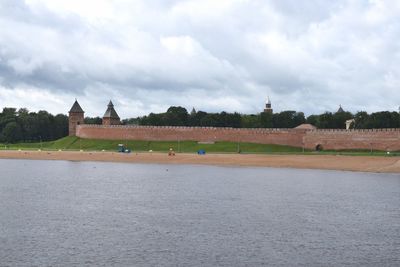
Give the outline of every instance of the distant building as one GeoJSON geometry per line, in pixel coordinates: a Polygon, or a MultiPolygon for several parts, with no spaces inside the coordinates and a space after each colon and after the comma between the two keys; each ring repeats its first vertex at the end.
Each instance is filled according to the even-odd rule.
{"type": "Polygon", "coordinates": [[[114,106],[111,100],[110,99],[109,105],[108,103],[107,109],[103,117],[102,124],[105,125],[120,125],[121,123],[120,118],[114,108],[114,106]]]}
{"type": "Polygon", "coordinates": [[[269,97],[267,97],[267,99],[265,107],[264,112],[269,113],[273,114],[271,113],[273,113],[272,105],[269,97]]]}
{"type": "Polygon", "coordinates": [[[311,124],[309,124],[305,123],[300,125],[296,127],[295,128],[295,129],[304,130],[316,130],[317,128],[317,127],[311,124]]]}
{"type": "Polygon", "coordinates": [[[75,101],[69,112],[69,136],[75,136],[76,134],[76,126],[82,124],[84,124],[84,112],[79,104],[77,100],[75,100],[75,101]]]}
{"type": "Polygon", "coordinates": [[[339,105],[339,109],[338,109],[337,113],[341,113],[345,112],[342,107],[343,106],[339,105]]]}

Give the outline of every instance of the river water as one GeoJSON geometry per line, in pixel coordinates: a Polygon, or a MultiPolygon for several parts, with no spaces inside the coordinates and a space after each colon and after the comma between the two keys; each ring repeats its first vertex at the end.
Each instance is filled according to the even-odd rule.
{"type": "Polygon", "coordinates": [[[0,266],[225,266],[400,266],[400,175],[310,170],[262,168],[245,168],[181,165],[159,165],[50,161],[0,160],[0,266]]]}

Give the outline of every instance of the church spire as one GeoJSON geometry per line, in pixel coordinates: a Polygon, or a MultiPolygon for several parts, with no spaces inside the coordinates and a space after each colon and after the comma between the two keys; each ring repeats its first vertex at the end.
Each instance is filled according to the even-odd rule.
{"type": "Polygon", "coordinates": [[[270,99],[268,95],[267,98],[265,106],[264,112],[269,113],[273,113],[272,104],[270,99]]]}
{"type": "Polygon", "coordinates": [[[345,112],[342,107],[343,106],[339,105],[339,109],[338,109],[337,113],[340,113],[345,112]]]}

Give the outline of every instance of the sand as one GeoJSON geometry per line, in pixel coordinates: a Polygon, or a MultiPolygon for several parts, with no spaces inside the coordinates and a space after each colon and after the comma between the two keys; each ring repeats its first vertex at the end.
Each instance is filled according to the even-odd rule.
{"type": "Polygon", "coordinates": [[[128,154],[113,152],[90,152],[68,151],[0,151],[0,159],[21,159],[44,160],[96,161],[111,162],[146,163],[175,164],[196,164],[226,166],[252,166],[286,168],[317,169],[355,171],[366,172],[389,173],[400,173],[400,157],[355,156],[325,155],[271,155],[249,154],[214,154],[200,155],[194,154],[178,153],[174,156],[168,156],[167,153],[132,153],[128,154]]]}

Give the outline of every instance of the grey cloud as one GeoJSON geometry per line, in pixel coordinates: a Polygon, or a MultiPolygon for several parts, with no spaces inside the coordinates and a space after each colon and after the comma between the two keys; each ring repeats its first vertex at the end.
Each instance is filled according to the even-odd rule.
{"type": "Polygon", "coordinates": [[[291,19],[299,20],[303,23],[307,24],[311,22],[316,22],[325,20],[325,19],[345,5],[347,1],[343,0],[332,1],[320,0],[303,1],[289,0],[282,0],[280,1],[269,1],[276,11],[287,16],[291,19]]]}
{"type": "Polygon", "coordinates": [[[38,6],[36,11],[34,10],[26,4],[26,2],[22,0],[3,0],[0,4],[0,15],[3,20],[8,19],[6,20],[12,21],[18,24],[24,24],[31,25],[37,27],[43,27],[44,30],[50,28],[61,30],[67,33],[73,31],[82,27],[83,23],[79,16],[71,14],[64,17],[58,16],[47,9],[43,6],[38,6]]]}
{"type": "Polygon", "coordinates": [[[39,88],[43,88],[57,92],[58,91],[67,91],[80,94],[83,90],[91,81],[84,77],[78,73],[63,72],[60,66],[52,64],[43,64],[39,67],[34,69],[30,74],[20,74],[7,64],[0,62],[0,71],[2,79],[1,78],[0,84],[5,87],[11,88],[15,88],[22,84],[22,85],[27,84],[39,88]]]}
{"type": "MultiPolygon", "coordinates": [[[[20,0],[5,0],[0,3],[0,86],[17,89],[26,86],[52,93],[86,97],[90,98],[95,91],[98,96],[133,99],[143,107],[178,105],[197,106],[214,111],[221,109],[243,112],[260,112],[266,95],[271,95],[276,110],[286,109],[296,109],[311,113],[334,109],[339,103],[355,110],[364,106],[365,110],[390,109],[400,104],[400,96],[394,88],[399,87],[400,37],[400,7],[393,2],[382,2],[381,6],[363,1],[326,1],[318,0],[302,2],[292,0],[278,1],[194,1],[165,1],[157,0],[114,3],[112,17],[89,19],[78,12],[56,12],[45,2],[34,4],[20,0]],[[196,7],[211,11],[202,13],[190,10],[191,2],[196,7]],[[392,93],[390,98],[384,97],[381,92],[392,93]],[[302,98],[307,99],[308,103],[300,103],[302,98]],[[164,99],[154,100],[158,94],[164,99]]],[[[129,108],[125,106],[121,108],[128,112],[129,108]]]]}

